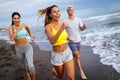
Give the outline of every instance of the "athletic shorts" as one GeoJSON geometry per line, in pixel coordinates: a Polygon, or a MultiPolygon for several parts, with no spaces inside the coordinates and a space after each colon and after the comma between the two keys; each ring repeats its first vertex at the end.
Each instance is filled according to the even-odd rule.
{"type": "Polygon", "coordinates": [[[72,51],[73,52],[81,50],[80,49],[80,42],[71,43],[69,42],[68,44],[70,48],[72,51]]]}
{"type": "Polygon", "coordinates": [[[67,48],[64,52],[58,53],[57,53],[53,51],[51,53],[51,64],[55,65],[56,66],[62,65],[68,61],[71,61],[69,60],[73,59],[72,51],[71,51],[69,47],[67,47],[67,48]]]}

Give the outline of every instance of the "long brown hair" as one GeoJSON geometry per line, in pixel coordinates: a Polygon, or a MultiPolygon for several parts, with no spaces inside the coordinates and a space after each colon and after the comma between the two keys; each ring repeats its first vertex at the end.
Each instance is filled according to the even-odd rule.
{"type": "Polygon", "coordinates": [[[50,23],[52,19],[50,15],[51,13],[52,8],[55,7],[59,7],[57,5],[53,5],[44,9],[39,9],[38,12],[38,16],[41,17],[43,15],[45,15],[45,21],[44,26],[45,26],[50,23]]]}

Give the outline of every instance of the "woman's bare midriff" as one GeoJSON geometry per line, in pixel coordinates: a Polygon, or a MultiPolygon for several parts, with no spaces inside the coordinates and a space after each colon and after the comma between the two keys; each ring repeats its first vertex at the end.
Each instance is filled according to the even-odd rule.
{"type": "Polygon", "coordinates": [[[61,45],[55,46],[53,46],[53,51],[59,53],[64,52],[67,48],[67,44],[66,43],[61,45]]]}
{"type": "Polygon", "coordinates": [[[20,38],[15,40],[15,45],[18,46],[23,46],[27,43],[27,39],[25,38],[20,38]]]}

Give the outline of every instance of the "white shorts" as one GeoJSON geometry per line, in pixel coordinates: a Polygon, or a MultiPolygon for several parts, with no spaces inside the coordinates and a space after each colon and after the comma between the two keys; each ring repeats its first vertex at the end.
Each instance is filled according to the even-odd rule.
{"type": "Polygon", "coordinates": [[[71,61],[69,60],[73,59],[72,51],[71,51],[69,47],[67,47],[67,48],[64,52],[58,53],[57,53],[53,51],[51,53],[51,62],[52,64],[57,66],[62,65],[68,61],[71,61]]]}

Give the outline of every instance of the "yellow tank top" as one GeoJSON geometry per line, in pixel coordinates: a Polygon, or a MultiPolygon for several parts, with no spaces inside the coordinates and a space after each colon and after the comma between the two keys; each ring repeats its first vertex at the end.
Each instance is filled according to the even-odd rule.
{"type": "MultiPolygon", "coordinates": [[[[66,31],[67,30],[63,30],[55,43],[51,45],[55,46],[59,45],[64,44],[67,42],[68,35],[66,31]]],[[[52,32],[52,34],[53,36],[57,34],[57,32],[52,26],[51,24],[52,32]]]]}

